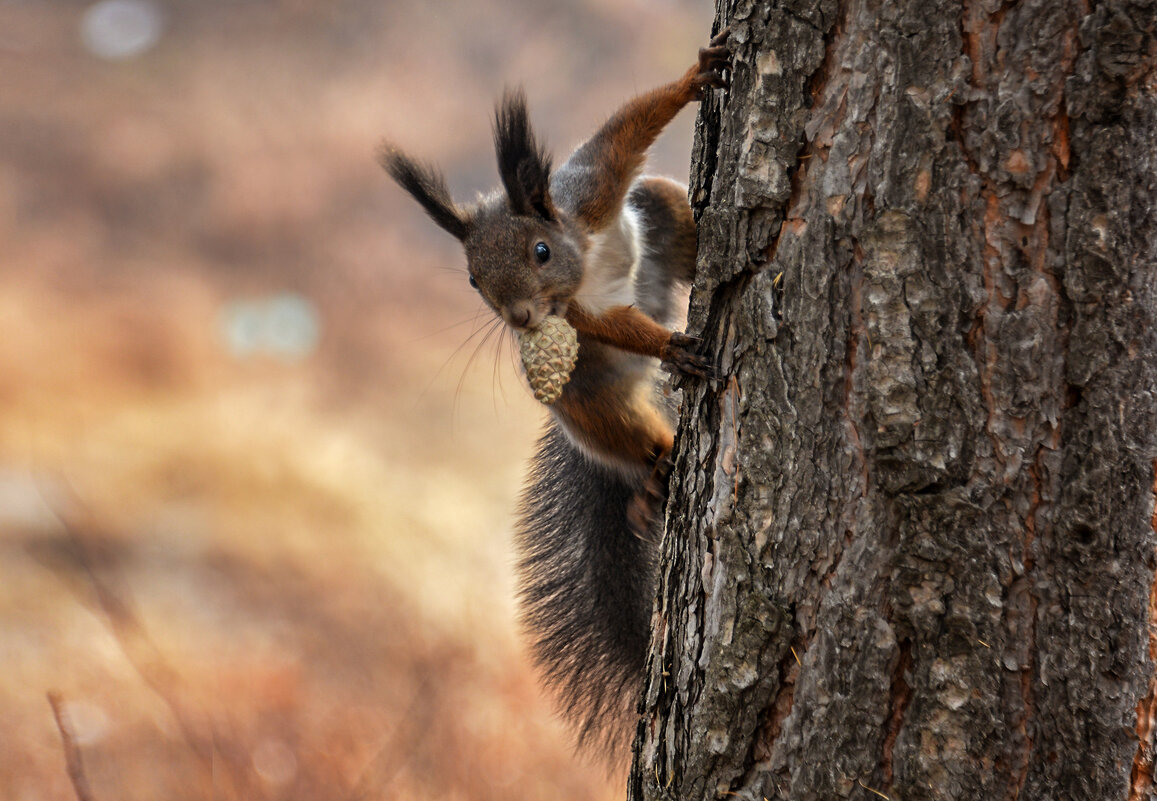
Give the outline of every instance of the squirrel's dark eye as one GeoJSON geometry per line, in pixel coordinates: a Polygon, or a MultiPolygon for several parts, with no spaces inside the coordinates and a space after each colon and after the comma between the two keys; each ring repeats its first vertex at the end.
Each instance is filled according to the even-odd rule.
{"type": "Polygon", "coordinates": [[[478,283],[473,275],[469,275],[468,279],[470,284],[472,288],[478,289],[478,283]]]}
{"type": "Polygon", "coordinates": [[[549,260],[550,256],[550,248],[543,242],[539,242],[535,245],[534,252],[535,256],[539,263],[542,264],[549,260]]]}

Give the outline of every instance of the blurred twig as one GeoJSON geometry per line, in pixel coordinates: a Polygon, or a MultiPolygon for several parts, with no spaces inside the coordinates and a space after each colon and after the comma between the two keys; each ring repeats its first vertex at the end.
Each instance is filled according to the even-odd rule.
{"type": "Polygon", "coordinates": [[[215,787],[224,778],[237,787],[244,786],[239,759],[230,748],[220,749],[214,722],[186,701],[179,672],[168,663],[160,649],[152,639],[134,608],[131,595],[126,587],[116,586],[115,575],[106,576],[98,566],[89,542],[102,527],[73,495],[66,505],[57,498],[52,502],[46,494],[45,500],[70,542],[74,558],[85,574],[112,633],[129,663],[149,688],[153,690],[171,712],[187,744],[212,775],[215,787]]]}
{"type": "Polygon", "coordinates": [[[177,671],[169,665],[149,635],[134,609],[129,593],[123,587],[114,587],[114,580],[102,576],[87,540],[91,531],[98,530],[98,526],[91,520],[80,520],[77,512],[71,511],[67,513],[55,507],[53,511],[72,545],[73,554],[85,574],[112,632],[128,661],[142,679],[161,699],[171,711],[186,740],[201,759],[207,762],[212,760],[212,736],[205,733],[205,727],[179,695],[180,680],[177,671]]]}
{"type": "Polygon", "coordinates": [[[59,693],[50,691],[46,695],[52,709],[56,724],[61,736],[68,774],[78,801],[95,801],[85,774],[81,753],[59,693]]]}
{"type": "Polygon", "coordinates": [[[430,671],[420,676],[407,709],[397,719],[398,723],[393,731],[382,739],[375,752],[364,766],[348,796],[348,801],[368,801],[371,797],[386,798],[391,797],[390,788],[406,767],[403,755],[408,753],[408,746],[421,737],[420,733],[429,729],[431,713],[430,702],[433,692],[434,671],[430,671]]]}

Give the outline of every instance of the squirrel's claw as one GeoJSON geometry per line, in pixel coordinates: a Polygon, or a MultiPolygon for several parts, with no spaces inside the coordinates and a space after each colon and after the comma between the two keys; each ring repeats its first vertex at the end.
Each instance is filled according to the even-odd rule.
{"type": "Polygon", "coordinates": [[[716,73],[730,66],[730,49],[725,45],[700,48],[698,66],[701,74],[710,73],[716,73]]]}
{"type": "Polygon", "coordinates": [[[729,85],[729,80],[724,71],[730,69],[730,50],[725,44],[730,33],[730,28],[726,28],[710,40],[709,46],[699,50],[695,79],[696,87],[701,97],[705,88],[709,86],[725,88],[729,85]]]}
{"type": "Polygon", "coordinates": [[[722,46],[729,38],[731,31],[731,26],[729,25],[725,27],[710,40],[710,46],[716,48],[722,46]]]}
{"type": "Polygon", "coordinates": [[[627,510],[627,522],[632,532],[640,538],[647,539],[652,536],[655,523],[668,497],[669,478],[674,466],[672,455],[669,451],[657,460],[650,475],[642,487],[629,502],[627,510]]]}
{"type": "Polygon", "coordinates": [[[700,73],[697,77],[701,94],[707,86],[718,88],[727,88],[730,84],[729,80],[725,73],[721,70],[713,70],[700,73]]]}
{"type": "Polygon", "coordinates": [[[689,375],[708,379],[716,377],[715,370],[708,361],[693,349],[702,344],[699,338],[682,333],[673,332],[661,354],[661,360],[664,368],[685,375],[689,375]]]}

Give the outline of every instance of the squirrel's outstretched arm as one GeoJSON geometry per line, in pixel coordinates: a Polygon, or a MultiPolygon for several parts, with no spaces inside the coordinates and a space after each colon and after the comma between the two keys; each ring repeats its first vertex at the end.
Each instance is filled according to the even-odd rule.
{"type": "Polygon", "coordinates": [[[630,100],[552,175],[549,157],[532,134],[524,98],[515,92],[504,97],[495,120],[495,143],[503,189],[467,208],[455,205],[440,174],[390,148],[382,153],[382,164],[440,226],[464,243],[471,283],[511,326],[524,330],[547,314],[564,314],[578,333],[581,350],[533,462],[517,528],[522,612],[535,658],[583,741],[601,743],[623,755],[635,725],[635,703],[646,656],[656,575],[658,530],[673,442],[671,397],[659,391],[652,365],[627,353],[655,357],[682,373],[710,377],[710,365],[694,352],[699,340],[671,330],[676,285],[693,277],[695,262],[696,226],[683,189],[667,179],[638,180],[648,148],[683,106],[701,98],[709,86],[723,86],[728,60],[725,32],[715,37],[681,79],[630,100]]]}
{"type": "Polygon", "coordinates": [[[712,377],[713,371],[709,364],[692,349],[700,342],[697,338],[669,330],[634,306],[612,306],[596,316],[579,304],[571,303],[565,318],[578,331],[598,341],[629,352],[657,358],[680,372],[701,377],[712,377]]]}
{"type": "Polygon", "coordinates": [[[559,194],[570,197],[570,211],[593,231],[599,230],[616,218],[632,182],[642,168],[647,150],[664,128],[686,104],[700,99],[706,86],[724,86],[723,70],[728,65],[728,51],[724,44],[729,31],[725,30],[712,39],[709,47],[700,50],[698,60],[681,79],[636,97],[622,107],[585,143],[577,149],[556,176],[559,194]]]}

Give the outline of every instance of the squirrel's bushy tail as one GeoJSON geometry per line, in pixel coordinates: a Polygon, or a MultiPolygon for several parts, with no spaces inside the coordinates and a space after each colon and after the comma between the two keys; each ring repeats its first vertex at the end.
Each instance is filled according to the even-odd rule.
{"type": "Polygon", "coordinates": [[[541,439],[529,473],[531,479],[523,494],[516,538],[522,622],[543,681],[554,691],[561,712],[576,730],[579,744],[603,751],[608,758],[622,757],[634,734],[634,714],[648,645],[657,562],[658,537],[639,538],[627,524],[626,507],[641,486],[581,454],[552,419],[541,439]]]}

